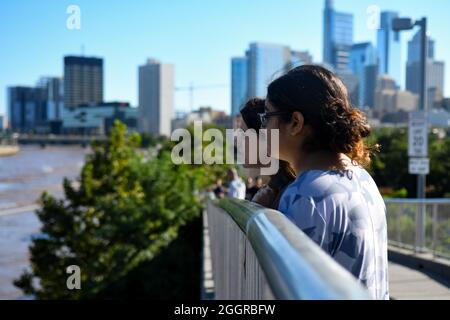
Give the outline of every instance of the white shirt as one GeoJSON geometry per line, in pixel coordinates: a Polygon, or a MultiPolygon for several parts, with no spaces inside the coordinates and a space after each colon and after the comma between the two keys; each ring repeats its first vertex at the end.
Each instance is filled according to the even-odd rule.
{"type": "Polygon", "coordinates": [[[245,199],[246,193],[246,186],[244,182],[239,178],[230,182],[228,192],[228,197],[240,199],[245,199]]]}

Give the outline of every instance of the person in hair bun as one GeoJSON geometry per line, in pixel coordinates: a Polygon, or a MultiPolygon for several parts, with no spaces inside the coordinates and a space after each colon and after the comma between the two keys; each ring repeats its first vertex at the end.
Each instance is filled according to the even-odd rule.
{"type": "Polygon", "coordinates": [[[347,90],[342,81],[332,72],[323,67],[315,65],[303,65],[289,71],[269,84],[265,101],[265,113],[261,115],[262,126],[269,130],[278,129],[280,138],[279,149],[279,159],[288,162],[295,172],[296,180],[287,187],[281,198],[278,209],[341,265],[356,277],[368,290],[374,299],[389,299],[387,245],[386,206],[376,184],[365,168],[370,165],[370,155],[379,149],[377,145],[368,145],[365,139],[370,135],[370,127],[364,114],[350,103],[347,90]]]}

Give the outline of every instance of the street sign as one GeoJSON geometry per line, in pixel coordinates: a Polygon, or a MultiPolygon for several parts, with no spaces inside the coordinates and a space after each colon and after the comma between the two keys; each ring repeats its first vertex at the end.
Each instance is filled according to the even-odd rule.
{"type": "Polygon", "coordinates": [[[408,153],[409,157],[428,157],[428,135],[427,118],[425,112],[420,111],[418,112],[413,112],[409,113],[408,141],[408,153]]]}
{"type": "Polygon", "coordinates": [[[409,161],[409,174],[416,174],[425,175],[429,174],[429,158],[410,158],[409,161]]]}

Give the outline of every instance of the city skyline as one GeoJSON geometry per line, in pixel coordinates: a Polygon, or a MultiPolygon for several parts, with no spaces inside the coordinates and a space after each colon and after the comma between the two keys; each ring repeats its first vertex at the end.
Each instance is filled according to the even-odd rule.
{"type": "MultiPolygon", "coordinates": [[[[6,87],[20,85],[33,87],[41,76],[63,76],[62,58],[66,55],[80,55],[82,44],[86,55],[104,58],[104,96],[106,101],[123,100],[137,106],[138,90],[137,67],[150,56],[176,65],[175,87],[187,87],[191,82],[195,85],[228,84],[225,88],[194,90],[195,109],[202,105],[210,105],[219,110],[230,112],[231,100],[230,94],[231,88],[230,62],[232,57],[241,55],[251,42],[265,42],[289,46],[298,50],[311,52],[314,62],[322,63],[322,16],[324,1],[309,3],[305,1],[288,1],[276,4],[266,1],[250,4],[232,2],[211,4],[204,1],[193,1],[188,4],[173,0],[173,6],[164,6],[163,2],[148,4],[137,2],[129,6],[114,1],[92,4],[85,1],[76,1],[81,10],[81,30],[68,30],[65,23],[68,16],[66,9],[70,2],[62,1],[56,5],[48,1],[39,1],[39,5],[28,1],[18,1],[14,3],[2,3],[0,24],[5,33],[2,46],[9,49],[0,51],[3,71],[0,75],[0,114],[7,114],[6,87]],[[161,14],[145,22],[146,15],[156,11],[161,14]],[[254,17],[261,17],[261,24],[253,23],[254,17]],[[206,31],[204,25],[214,24],[206,31]],[[47,37],[53,41],[43,41],[47,37]],[[125,19],[128,15],[134,19],[125,19]],[[285,10],[286,6],[293,10],[285,10]],[[24,21],[20,25],[17,20],[24,21]]],[[[377,30],[371,30],[366,27],[368,16],[366,10],[372,4],[378,5],[380,10],[398,11],[400,16],[429,17],[430,33],[436,43],[436,59],[448,62],[450,55],[450,46],[445,40],[448,21],[444,19],[444,6],[450,8],[450,4],[445,1],[436,1],[433,7],[419,0],[412,7],[410,1],[360,1],[356,4],[343,0],[333,2],[336,10],[354,14],[354,43],[371,41],[375,46],[377,30]]],[[[401,87],[405,87],[407,44],[417,30],[402,34],[401,87]]],[[[177,91],[175,97],[175,110],[189,111],[189,91],[177,91]]],[[[450,82],[446,81],[444,95],[450,96],[450,82]]],[[[445,71],[448,80],[450,71],[445,71]]]]}

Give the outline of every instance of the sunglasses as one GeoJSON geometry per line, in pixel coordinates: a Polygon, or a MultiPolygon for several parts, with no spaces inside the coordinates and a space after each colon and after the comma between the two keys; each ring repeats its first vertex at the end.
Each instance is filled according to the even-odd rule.
{"type": "Polygon", "coordinates": [[[271,117],[283,115],[288,114],[291,112],[283,111],[276,111],[274,112],[270,112],[260,113],[258,114],[260,119],[261,124],[261,128],[265,128],[267,124],[268,119],[271,117]]]}

